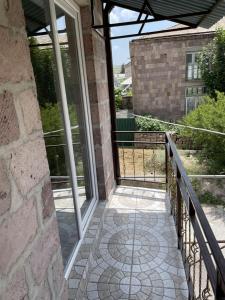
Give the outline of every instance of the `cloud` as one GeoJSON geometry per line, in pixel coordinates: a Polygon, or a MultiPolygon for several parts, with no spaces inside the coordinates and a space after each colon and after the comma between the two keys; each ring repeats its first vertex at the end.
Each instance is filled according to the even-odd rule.
{"type": "Polygon", "coordinates": [[[113,50],[116,51],[120,48],[119,47],[118,45],[113,45],[113,50]]]}
{"type": "Polygon", "coordinates": [[[116,13],[112,11],[110,14],[110,23],[118,23],[119,22],[119,18],[117,14],[116,13]]]}
{"type": "Polygon", "coordinates": [[[133,11],[117,7],[115,7],[110,14],[110,22],[113,23],[123,22],[127,21],[136,20],[138,16],[138,13],[133,11]]]}

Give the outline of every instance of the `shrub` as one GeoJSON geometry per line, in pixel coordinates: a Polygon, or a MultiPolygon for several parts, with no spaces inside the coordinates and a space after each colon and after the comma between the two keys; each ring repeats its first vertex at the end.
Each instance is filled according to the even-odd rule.
{"type": "MultiPolygon", "coordinates": [[[[194,144],[198,145],[202,145],[202,149],[199,153],[198,157],[200,161],[205,163],[208,167],[208,170],[216,174],[225,174],[225,136],[223,136],[211,133],[196,130],[182,129],[182,135],[187,136],[192,138],[194,144]]],[[[191,112],[182,120],[185,125],[190,125],[194,127],[203,128],[215,131],[223,132],[225,133],[225,93],[216,92],[217,101],[215,101],[213,97],[208,96],[204,97],[204,102],[198,106],[195,110],[191,112]]]]}
{"type": "Polygon", "coordinates": [[[154,118],[153,120],[151,115],[145,115],[146,118],[140,117],[136,117],[135,120],[138,130],[143,131],[175,131],[177,132],[178,130],[179,129],[172,125],[163,124],[158,119],[154,118]],[[147,119],[148,118],[150,119],[147,119]]]}
{"type": "Polygon", "coordinates": [[[118,88],[116,88],[114,89],[115,97],[115,102],[116,110],[119,111],[117,110],[121,109],[122,105],[122,90],[118,88]]]}

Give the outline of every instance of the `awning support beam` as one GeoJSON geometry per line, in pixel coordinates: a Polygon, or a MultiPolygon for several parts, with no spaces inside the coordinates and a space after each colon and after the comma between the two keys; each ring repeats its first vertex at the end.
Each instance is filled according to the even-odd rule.
{"type": "Polygon", "coordinates": [[[156,31],[141,33],[125,35],[117,36],[113,36],[110,38],[111,40],[118,39],[134,37],[146,35],[152,35],[162,33],[172,32],[185,30],[190,29],[194,28],[193,27],[187,26],[186,27],[170,29],[171,30],[164,30],[156,31]]]}
{"type": "MultiPolygon", "coordinates": [[[[157,18],[145,20],[139,20],[134,21],[122,22],[110,24],[93,25],[92,27],[96,29],[119,27],[123,26],[136,25],[146,23],[150,23],[158,21],[171,20],[173,20],[177,18],[182,18],[186,17],[197,16],[208,14],[208,11],[204,11],[200,12],[195,12],[183,14],[170,16],[164,17],[166,16],[157,16],[157,18]]],[[[194,26],[193,27],[194,29],[194,26]]]]}

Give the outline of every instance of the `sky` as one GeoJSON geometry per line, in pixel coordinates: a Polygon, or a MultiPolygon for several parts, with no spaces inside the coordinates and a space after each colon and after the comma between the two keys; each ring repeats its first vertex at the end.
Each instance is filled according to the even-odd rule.
{"type": "MultiPolygon", "coordinates": [[[[128,38],[112,40],[113,63],[113,65],[120,65],[126,63],[130,61],[129,42],[138,37],[132,37],[128,38]]],[[[128,21],[135,21],[140,13],[117,7],[115,7],[110,14],[110,22],[113,23],[128,21]]],[[[169,21],[162,21],[158,22],[149,23],[144,26],[143,33],[165,29],[174,25],[174,23],[169,21]]],[[[138,32],[141,25],[131,25],[133,26],[116,27],[111,29],[111,35],[113,36],[130,34],[138,32]]],[[[146,16],[144,15],[142,19],[146,16]]]]}

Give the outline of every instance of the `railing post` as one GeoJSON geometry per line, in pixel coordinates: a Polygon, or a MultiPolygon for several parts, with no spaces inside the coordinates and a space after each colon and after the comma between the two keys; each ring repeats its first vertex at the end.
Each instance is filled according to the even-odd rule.
{"type": "Polygon", "coordinates": [[[166,181],[166,190],[167,194],[169,193],[169,189],[168,182],[169,182],[168,177],[169,176],[168,171],[168,152],[167,150],[168,140],[165,132],[165,165],[166,181]]]}
{"type": "Polygon", "coordinates": [[[179,172],[177,168],[177,176],[176,180],[177,190],[176,196],[177,208],[177,227],[178,245],[178,249],[182,248],[181,247],[181,243],[182,229],[182,197],[179,185],[180,176],[181,177],[179,172]]]}
{"type": "Polygon", "coordinates": [[[216,270],[217,274],[216,290],[215,300],[216,299],[224,299],[225,297],[225,284],[222,280],[220,273],[217,268],[217,270],[216,270]]]}

